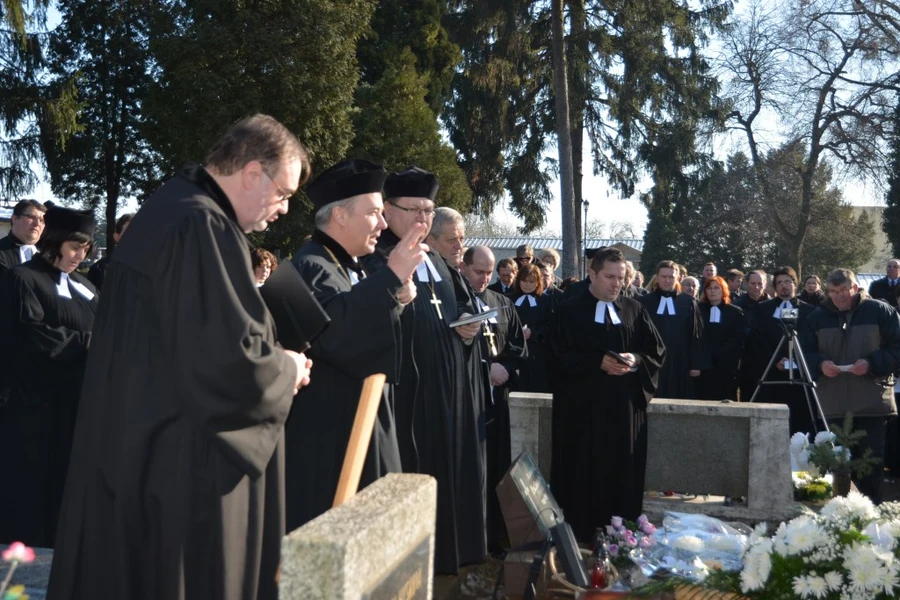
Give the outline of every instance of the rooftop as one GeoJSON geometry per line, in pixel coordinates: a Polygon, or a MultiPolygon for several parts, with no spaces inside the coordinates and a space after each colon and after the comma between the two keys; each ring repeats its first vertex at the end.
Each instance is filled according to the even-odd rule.
{"type": "MultiPolygon", "coordinates": [[[[534,249],[545,248],[551,248],[557,250],[562,250],[563,243],[561,238],[555,237],[536,237],[523,236],[519,237],[473,237],[465,239],[468,246],[481,245],[496,249],[513,249],[523,244],[530,244],[534,249]]],[[[643,239],[629,239],[587,238],[586,249],[593,249],[620,244],[630,247],[639,252],[643,249],[644,243],[643,239]]]]}

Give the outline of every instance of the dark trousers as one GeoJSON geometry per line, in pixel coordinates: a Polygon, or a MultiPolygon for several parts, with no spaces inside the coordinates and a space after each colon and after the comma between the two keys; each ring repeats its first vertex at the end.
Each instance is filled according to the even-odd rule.
{"type": "MultiPolygon", "coordinates": [[[[854,477],[854,482],[861,493],[866,495],[876,504],[880,504],[882,500],[882,489],[887,427],[888,417],[854,417],[853,424],[854,430],[864,430],[866,434],[850,452],[854,459],[862,456],[868,448],[872,450],[872,457],[879,459],[879,463],[873,466],[871,473],[861,478],[854,477]]],[[[829,420],[829,427],[833,429],[842,427],[844,418],[837,418],[829,420]]]]}

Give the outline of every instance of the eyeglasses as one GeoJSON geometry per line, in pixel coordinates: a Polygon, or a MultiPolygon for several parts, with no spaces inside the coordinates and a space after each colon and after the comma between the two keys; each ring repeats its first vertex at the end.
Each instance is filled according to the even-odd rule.
{"type": "Polygon", "coordinates": [[[435,208],[409,208],[398,205],[400,204],[391,203],[392,206],[396,208],[405,212],[412,213],[419,215],[423,215],[428,217],[432,216],[435,212],[435,208]]]}
{"type": "Polygon", "coordinates": [[[26,218],[30,221],[40,223],[44,223],[45,220],[43,214],[28,213],[24,213],[26,214],[18,215],[19,217],[26,218]]]}
{"type": "Polygon", "coordinates": [[[279,203],[286,200],[295,193],[294,191],[286,190],[282,188],[277,184],[272,176],[267,172],[263,170],[264,175],[275,185],[278,196],[279,203]]]}

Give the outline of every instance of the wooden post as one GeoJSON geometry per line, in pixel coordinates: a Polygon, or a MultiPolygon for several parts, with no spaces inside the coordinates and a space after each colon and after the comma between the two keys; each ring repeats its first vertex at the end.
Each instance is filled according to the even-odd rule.
{"type": "Polygon", "coordinates": [[[357,492],[362,470],[370,442],[386,378],[385,374],[379,374],[368,375],[364,382],[345,457],[333,505],[337,507],[347,501],[357,492]]]}

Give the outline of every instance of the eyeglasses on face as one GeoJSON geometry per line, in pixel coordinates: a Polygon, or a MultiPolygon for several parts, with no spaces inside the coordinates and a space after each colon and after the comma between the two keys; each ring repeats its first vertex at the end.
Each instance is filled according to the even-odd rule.
{"type": "Polygon", "coordinates": [[[433,215],[436,209],[432,208],[410,208],[401,206],[395,203],[391,203],[392,206],[402,211],[409,213],[413,213],[417,215],[423,215],[429,217],[433,215]]]}
{"type": "Polygon", "coordinates": [[[264,175],[271,181],[276,188],[277,196],[278,200],[282,202],[286,200],[292,196],[294,192],[289,190],[286,190],[280,187],[274,179],[267,171],[263,170],[264,175]]]}
{"type": "Polygon", "coordinates": [[[43,214],[31,213],[26,213],[18,216],[22,218],[27,218],[28,220],[33,222],[44,223],[45,220],[43,214]]]}

